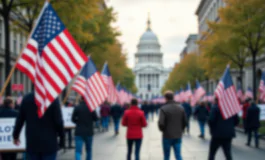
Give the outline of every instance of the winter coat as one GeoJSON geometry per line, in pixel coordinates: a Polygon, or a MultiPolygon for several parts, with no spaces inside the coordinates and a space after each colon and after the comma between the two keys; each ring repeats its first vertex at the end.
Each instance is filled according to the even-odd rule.
{"type": "Polygon", "coordinates": [[[138,106],[132,106],[127,110],[126,110],[123,116],[122,121],[122,125],[127,127],[127,139],[142,139],[143,137],[142,128],[147,126],[147,124],[146,120],[144,116],[144,112],[139,109],[138,106]]]}

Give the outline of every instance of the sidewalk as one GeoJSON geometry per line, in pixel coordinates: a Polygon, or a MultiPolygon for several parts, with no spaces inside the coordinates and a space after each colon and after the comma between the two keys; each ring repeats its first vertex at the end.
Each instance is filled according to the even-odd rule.
{"type": "MultiPolygon", "coordinates": [[[[127,150],[126,146],[125,133],[126,131],[124,127],[121,127],[120,134],[119,136],[114,136],[113,128],[111,125],[110,131],[106,133],[96,133],[94,137],[93,156],[93,160],[126,160],[126,154],[127,150]]],[[[191,135],[184,135],[182,145],[182,152],[184,160],[207,160],[208,155],[209,143],[210,136],[206,133],[206,140],[202,140],[197,137],[199,134],[199,130],[196,122],[191,120],[191,135]]],[[[144,130],[144,138],[142,146],[141,155],[141,160],[163,160],[163,156],[161,144],[161,134],[157,127],[157,119],[155,119],[154,122],[149,122],[149,126],[144,130]]],[[[233,146],[232,150],[233,154],[233,158],[236,160],[260,160],[265,159],[265,141],[260,141],[260,149],[252,148],[245,146],[246,136],[240,133],[237,133],[237,138],[233,142],[233,146]]],[[[74,149],[69,150],[65,153],[60,152],[58,156],[59,156],[59,160],[74,160],[74,149]]],[[[224,160],[223,152],[220,148],[217,154],[216,160],[224,160]]],[[[173,151],[171,153],[171,159],[174,160],[173,151]]],[[[85,151],[82,158],[85,159],[85,151]]],[[[207,131],[208,134],[208,128],[207,131]]]]}

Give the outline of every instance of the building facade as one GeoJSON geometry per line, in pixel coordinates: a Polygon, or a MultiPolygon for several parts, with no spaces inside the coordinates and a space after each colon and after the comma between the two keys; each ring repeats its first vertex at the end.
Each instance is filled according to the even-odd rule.
{"type": "Polygon", "coordinates": [[[188,54],[192,54],[190,53],[197,54],[198,54],[198,46],[197,41],[198,35],[196,34],[190,34],[187,39],[185,43],[186,43],[186,45],[180,54],[180,60],[181,60],[188,54]]]}
{"type": "MultiPolygon", "coordinates": [[[[11,67],[13,67],[17,58],[19,55],[19,54],[23,48],[26,41],[26,36],[21,33],[16,33],[18,32],[11,31],[10,34],[10,43],[11,63],[11,67]]],[[[2,19],[0,19],[0,82],[1,88],[2,88],[5,82],[5,57],[4,59],[5,54],[5,50],[4,35],[5,37],[4,28],[4,24],[2,19]]],[[[28,93],[31,91],[32,87],[32,83],[30,79],[24,74],[19,71],[20,70],[15,70],[15,71],[11,79],[11,85],[14,84],[23,84],[24,88],[23,94],[24,93],[28,93]]],[[[12,91],[12,95],[14,95],[18,92],[15,91],[12,91]]],[[[9,24],[12,25],[12,22],[9,24]]]]}
{"type": "Polygon", "coordinates": [[[171,69],[168,69],[164,68],[163,63],[163,54],[160,49],[161,47],[158,38],[152,30],[150,24],[151,26],[151,22],[148,18],[147,25],[147,29],[145,33],[141,36],[140,41],[137,47],[138,49],[137,53],[135,55],[135,67],[133,70],[136,77],[135,83],[138,89],[137,97],[138,96],[145,100],[149,100],[157,96],[161,96],[161,90],[168,77],[170,72],[171,72],[171,69]]]}

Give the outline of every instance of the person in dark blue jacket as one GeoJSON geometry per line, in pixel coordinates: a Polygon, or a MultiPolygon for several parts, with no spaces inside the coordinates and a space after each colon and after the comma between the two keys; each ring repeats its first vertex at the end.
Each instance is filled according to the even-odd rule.
{"type": "Polygon", "coordinates": [[[114,123],[114,127],[115,133],[116,135],[120,133],[119,132],[120,120],[123,113],[123,111],[122,107],[118,104],[114,104],[111,108],[111,109],[110,113],[113,119],[114,123]]]}
{"type": "Polygon", "coordinates": [[[251,143],[252,133],[254,133],[255,139],[255,145],[257,149],[259,146],[259,141],[258,130],[260,126],[260,110],[255,103],[256,102],[252,102],[250,107],[248,108],[246,116],[246,127],[248,134],[248,139],[246,145],[249,146],[250,146],[251,143]]]}
{"type": "Polygon", "coordinates": [[[212,137],[210,143],[210,147],[208,160],[213,160],[215,159],[215,155],[217,151],[220,146],[222,147],[226,158],[226,160],[232,160],[231,149],[232,139],[236,136],[235,131],[235,126],[237,126],[239,122],[239,119],[237,115],[227,119],[223,119],[220,109],[218,107],[218,101],[219,100],[215,99],[215,103],[211,110],[209,118],[209,122],[210,132],[212,137]]]}
{"type": "Polygon", "coordinates": [[[198,121],[199,125],[199,127],[201,132],[202,133],[198,136],[203,139],[205,138],[205,125],[208,119],[209,113],[205,105],[205,103],[200,103],[200,105],[195,109],[195,113],[194,113],[198,121]]]}
{"type": "Polygon", "coordinates": [[[149,106],[147,102],[145,101],[141,108],[144,113],[146,119],[148,122],[148,119],[149,115],[148,117],[149,111],[149,106]]]}
{"type": "Polygon", "coordinates": [[[35,102],[34,93],[30,93],[23,98],[15,125],[13,133],[14,144],[19,145],[19,135],[25,123],[26,125],[26,146],[27,158],[31,160],[43,160],[41,159],[50,160],[55,160],[56,158],[59,147],[64,148],[64,131],[62,115],[59,99],[55,99],[53,103],[48,107],[44,115],[39,119],[38,112],[38,107],[35,102]],[[59,144],[58,141],[58,137],[59,138],[59,144]]]}
{"type": "Polygon", "coordinates": [[[190,103],[188,102],[184,102],[182,105],[184,108],[186,114],[187,122],[187,132],[189,135],[190,127],[190,117],[192,113],[192,109],[190,103]]]}
{"type": "MultiPolygon", "coordinates": [[[[2,107],[0,109],[0,118],[16,118],[18,114],[18,112],[14,110],[15,106],[12,99],[9,97],[7,97],[4,101],[4,103],[2,107]]],[[[5,160],[16,160],[17,154],[18,153],[13,152],[7,153],[3,153],[2,151],[1,156],[2,154],[2,159],[5,160]]]]}

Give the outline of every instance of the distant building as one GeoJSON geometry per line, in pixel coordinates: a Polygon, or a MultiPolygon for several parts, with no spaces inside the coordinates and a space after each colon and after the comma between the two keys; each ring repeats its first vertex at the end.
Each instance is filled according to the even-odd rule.
{"type": "Polygon", "coordinates": [[[224,0],[201,0],[201,1],[196,11],[196,15],[198,16],[198,29],[199,31],[198,36],[198,40],[204,39],[204,37],[203,33],[208,31],[209,27],[208,26],[207,21],[218,21],[219,19],[218,11],[220,8],[225,6],[224,0]]]}
{"type": "Polygon", "coordinates": [[[180,55],[180,60],[181,60],[188,54],[195,53],[193,54],[198,54],[198,48],[197,41],[198,35],[196,34],[190,34],[187,39],[185,43],[186,43],[186,45],[182,51],[180,55]]]}
{"type": "Polygon", "coordinates": [[[159,43],[158,38],[152,30],[150,24],[151,26],[151,22],[149,18],[146,24],[148,24],[146,32],[141,36],[140,41],[138,45],[138,50],[136,54],[135,55],[135,67],[133,70],[135,74],[136,78],[135,83],[138,89],[138,91],[137,96],[138,96],[145,100],[149,100],[156,96],[160,96],[161,94],[161,90],[164,85],[164,84],[168,78],[169,74],[172,70],[164,68],[163,63],[163,54],[160,50],[161,47],[159,43]]]}

